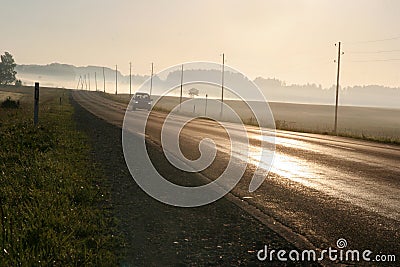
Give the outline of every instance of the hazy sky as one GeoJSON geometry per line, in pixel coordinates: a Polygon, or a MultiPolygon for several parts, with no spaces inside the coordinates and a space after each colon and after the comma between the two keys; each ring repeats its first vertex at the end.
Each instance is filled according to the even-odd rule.
{"type": "Polygon", "coordinates": [[[187,61],[221,61],[221,53],[225,52],[227,64],[242,71],[251,78],[259,76],[282,79],[289,83],[320,83],[324,86],[335,84],[336,66],[334,62],[337,52],[334,44],[338,41],[343,41],[342,85],[367,84],[380,84],[400,87],[400,1],[378,0],[373,1],[363,0],[356,1],[320,0],[311,1],[279,0],[274,1],[262,0],[256,1],[210,0],[192,1],[188,0],[140,1],[71,0],[67,1],[41,0],[30,1],[16,0],[1,0],[0,30],[1,34],[0,53],[7,51],[13,54],[18,64],[46,64],[54,62],[67,63],[80,66],[93,65],[114,67],[116,63],[124,74],[129,74],[129,61],[133,62],[133,73],[146,74],[150,73],[150,63],[154,62],[156,71],[187,61]],[[370,61],[383,59],[392,61],[370,61]]]}

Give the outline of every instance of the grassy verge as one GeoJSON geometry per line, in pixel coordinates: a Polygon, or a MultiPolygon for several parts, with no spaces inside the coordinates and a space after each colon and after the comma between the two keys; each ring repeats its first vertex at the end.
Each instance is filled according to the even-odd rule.
{"type": "Polygon", "coordinates": [[[389,144],[400,145],[400,139],[395,137],[385,136],[374,136],[364,132],[358,133],[351,130],[341,130],[336,134],[332,131],[323,130],[315,129],[310,129],[300,128],[292,126],[287,121],[281,121],[277,120],[279,121],[275,121],[276,129],[281,130],[292,131],[306,133],[320,134],[325,135],[334,136],[338,136],[351,138],[375,142],[389,144]]]}
{"type": "Polygon", "coordinates": [[[41,91],[40,112],[40,121],[38,127],[33,127],[32,116],[32,94],[22,89],[21,107],[14,109],[0,108],[0,248],[0,266],[71,265],[116,265],[115,246],[116,242],[113,236],[113,220],[106,210],[105,201],[108,192],[100,178],[101,174],[90,158],[90,151],[84,135],[76,130],[72,116],[73,109],[68,100],[68,91],[47,89],[41,91]],[[63,102],[60,106],[60,96],[63,102]]]}
{"type": "Polygon", "coordinates": [[[107,93],[102,92],[98,91],[96,93],[103,97],[120,103],[127,104],[128,104],[131,99],[131,96],[128,94],[118,94],[118,95],[107,93]]]}

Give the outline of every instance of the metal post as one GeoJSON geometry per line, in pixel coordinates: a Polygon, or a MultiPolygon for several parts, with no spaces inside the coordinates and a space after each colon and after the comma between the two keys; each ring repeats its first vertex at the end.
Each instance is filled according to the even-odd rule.
{"type": "Polygon", "coordinates": [[[337,136],[337,124],[338,110],[338,106],[339,88],[340,68],[341,50],[341,42],[339,42],[338,45],[338,51],[337,68],[337,74],[336,91],[335,109],[335,119],[334,132],[337,136]]]}
{"type": "Polygon", "coordinates": [[[36,126],[38,123],[39,104],[39,83],[37,82],[35,83],[34,96],[34,125],[36,126]]]}
{"type": "Polygon", "coordinates": [[[90,73],[88,73],[88,80],[89,88],[89,92],[91,90],[90,83],[90,73]]]}

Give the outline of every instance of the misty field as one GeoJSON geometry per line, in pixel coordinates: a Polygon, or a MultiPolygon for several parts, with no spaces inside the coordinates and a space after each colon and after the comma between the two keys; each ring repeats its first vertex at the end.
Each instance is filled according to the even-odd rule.
{"type": "MultiPolygon", "coordinates": [[[[341,106],[338,110],[338,132],[343,135],[362,137],[368,137],[386,140],[395,140],[400,141],[400,109],[389,109],[379,108],[361,107],[341,106]]],[[[286,103],[270,103],[277,124],[282,123],[281,127],[291,130],[310,131],[325,133],[332,132],[334,123],[334,106],[322,105],[284,104],[286,103]]]]}
{"type": "MultiPolygon", "coordinates": [[[[400,109],[393,109],[365,107],[339,106],[338,113],[338,135],[388,142],[400,143],[400,109]]],[[[271,102],[269,103],[275,122],[277,129],[306,132],[329,134],[333,133],[334,121],[334,114],[335,110],[334,106],[325,105],[300,104],[271,102]]],[[[254,124],[254,118],[246,104],[243,102],[231,100],[224,101],[237,112],[245,123],[254,124]]],[[[179,97],[168,96],[161,98],[155,106],[155,109],[168,112],[174,107],[179,105],[179,97]]],[[[205,115],[205,99],[198,99],[197,106],[181,112],[185,113],[195,113],[200,116],[205,115]]],[[[127,104],[131,98],[126,94],[117,95],[101,93],[101,95],[110,99],[127,104]]],[[[216,112],[218,111],[209,104],[207,113],[216,112]]],[[[187,100],[190,98],[184,98],[183,101],[187,100]]]]}

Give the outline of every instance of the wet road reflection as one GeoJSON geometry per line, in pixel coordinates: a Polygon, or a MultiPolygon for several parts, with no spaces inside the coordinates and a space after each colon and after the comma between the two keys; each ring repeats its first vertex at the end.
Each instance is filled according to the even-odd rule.
{"type": "MultiPolygon", "coordinates": [[[[371,146],[367,144],[362,144],[358,141],[352,142],[340,142],[326,138],[314,138],[310,135],[278,133],[275,139],[276,150],[272,166],[266,161],[260,159],[261,148],[256,145],[261,139],[267,143],[272,141],[269,136],[264,137],[253,130],[249,130],[249,136],[250,140],[249,155],[237,153],[232,156],[250,164],[256,165],[265,170],[265,176],[269,169],[271,174],[279,179],[287,179],[336,198],[348,201],[353,204],[391,219],[400,220],[400,191],[399,182],[393,183],[394,179],[386,179],[385,174],[389,171],[391,176],[400,177],[400,149],[388,149],[383,145],[378,144],[371,146]],[[369,171],[363,171],[364,166],[368,167],[369,171]]],[[[201,141],[202,131],[209,129],[216,129],[208,122],[203,122],[202,129],[194,128],[187,131],[189,138],[201,141]]],[[[218,150],[227,154],[231,154],[229,141],[222,138],[218,131],[213,138],[217,145],[218,150]]],[[[235,135],[235,124],[229,125],[235,135]]],[[[283,180],[282,180],[282,184],[288,184],[283,180]]]]}
{"type": "MultiPolygon", "coordinates": [[[[301,157],[301,153],[306,153],[311,151],[322,154],[328,153],[333,156],[344,155],[340,148],[333,147],[328,147],[312,144],[307,144],[307,142],[276,137],[276,144],[278,146],[270,172],[284,179],[288,179],[337,198],[351,202],[353,204],[392,219],[400,220],[400,189],[383,179],[376,179],[357,174],[356,172],[347,172],[339,166],[330,167],[323,165],[316,160],[312,161],[306,160],[301,157]],[[290,147],[297,150],[303,150],[296,157],[282,151],[286,150],[279,147],[290,147]]],[[[248,163],[256,165],[260,158],[261,147],[251,146],[250,150],[251,152],[247,160],[248,163]]],[[[355,165],[359,157],[351,157],[347,156],[345,160],[355,161],[355,165]]],[[[261,162],[259,167],[269,171],[269,166],[266,166],[261,162]]],[[[246,161],[246,155],[233,155],[246,161]]],[[[397,169],[400,174],[400,168],[397,169]]]]}

